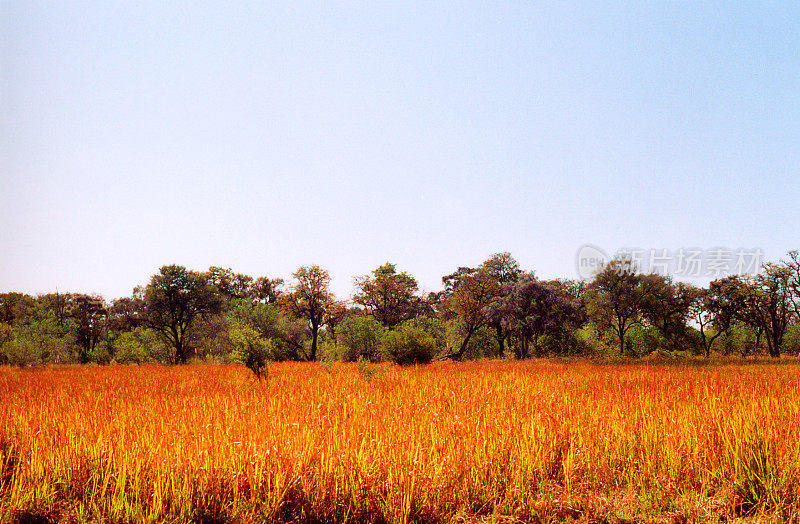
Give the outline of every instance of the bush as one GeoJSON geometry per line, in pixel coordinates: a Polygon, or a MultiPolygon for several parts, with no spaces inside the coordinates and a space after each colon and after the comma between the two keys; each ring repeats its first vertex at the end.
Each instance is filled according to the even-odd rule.
{"type": "MultiPolygon", "coordinates": [[[[720,337],[721,341],[720,348],[724,354],[738,353],[745,357],[751,353],[759,354],[761,351],[757,344],[757,333],[752,327],[743,323],[736,323],[724,335],[720,337]]],[[[763,342],[763,338],[758,342],[763,342]]]]}
{"type": "MultiPolygon", "coordinates": [[[[271,360],[302,360],[309,344],[309,336],[307,323],[301,319],[293,319],[281,314],[277,307],[272,304],[266,304],[249,299],[241,299],[235,301],[229,315],[229,321],[252,328],[262,339],[271,339],[272,349],[271,360]]],[[[323,341],[319,340],[320,347],[323,341]]]]}
{"type": "Polygon", "coordinates": [[[89,361],[98,364],[108,364],[113,361],[114,353],[114,346],[112,342],[106,339],[107,340],[102,340],[96,344],[89,354],[89,361]]]}
{"type": "Polygon", "coordinates": [[[73,324],[69,321],[59,324],[54,314],[43,306],[36,305],[26,323],[3,329],[2,360],[6,363],[23,367],[51,363],[68,363],[76,360],[76,347],[74,337],[71,333],[73,324]]]}
{"type": "Polygon", "coordinates": [[[156,331],[142,327],[138,327],[130,331],[122,333],[116,340],[114,344],[114,355],[113,362],[124,364],[140,364],[152,362],[166,363],[171,361],[171,353],[170,349],[156,331]]]}
{"type": "Polygon", "coordinates": [[[610,331],[594,321],[576,330],[575,335],[578,340],[578,344],[585,348],[584,353],[596,356],[610,356],[618,354],[618,347],[613,335],[610,331]]]}
{"type": "Polygon", "coordinates": [[[435,339],[438,352],[443,352],[447,346],[447,327],[441,320],[424,315],[420,315],[406,321],[403,324],[407,326],[419,328],[423,330],[435,339]]]}
{"type": "Polygon", "coordinates": [[[782,351],[788,354],[796,355],[800,354],[800,324],[792,324],[787,327],[784,337],[782,351]]]}
{"type": "Polygon", "coordinates": [[[235,360],[244,365],[251,370],[259,381],[263,378],[268,375],[268,367],[269,363],[273,358],[274,347],[270,339],[261,338],[257,332],[249,326],[239,324],[234,327],[231,338],[234,344],[235,360]]]}
{"type": "Polygon", "coordinates": [[[540,337],[537,351],[543,356],[570,356],[591,354],[592,348],[577,336],[576,332],[562,329],[545,334],[540,337]]]}
{"type": "Polygon", "coordinates": [[[337,345],[334,353],[335,359],[351,362],[357,361],[361,358],[372,361],[378,359],[378,349],[384,330],[380,323],[370,317],[350,316],[343,319],[337,327],[336,332],[337,345]]]}
{"type": "Polygon", "coordinates": [[[655,326],[644,326],[640,324],[633,324],[625,336],[625,352],[623,356],[636,357],[644,356],[654,352],[668,352],[667,342],[655,326]]]}
{"type": "Polygon", "coordinates": [[[436,342],[434,338],[421,328],[405,325],[401,325],[397,330],[387,332],[382,339],[381,352],[384,358],[400,365],[424,364],[430,362],[436,354],[436,342]]]}

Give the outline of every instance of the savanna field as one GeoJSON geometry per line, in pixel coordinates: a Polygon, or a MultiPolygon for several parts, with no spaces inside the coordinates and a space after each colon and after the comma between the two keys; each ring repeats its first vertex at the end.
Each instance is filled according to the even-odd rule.
{"type": "Polygon", "coordinates": [[[0,368],[0,522],[651,522],[800,521],[800,366],[797,362],[672,365],[484,361],[401,368],[391,365],[275,363],[260,383],[245,367],[228,365],[0,368]]]}

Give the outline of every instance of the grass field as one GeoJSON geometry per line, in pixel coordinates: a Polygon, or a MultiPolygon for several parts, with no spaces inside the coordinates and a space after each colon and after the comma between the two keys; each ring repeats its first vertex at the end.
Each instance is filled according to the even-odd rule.
{"type": "Polygon", "coordinates": [[[337,522],[637,522],[799,521],[800,506],[800,364],[718,364],[707,366],[533,362],[444,363],[415,368],[287,363],[272,365],[267,381],[259,382],[243,367],[218,365],[115,367],[61,367],[30,370],[0,369],[0,521],[219,522],[295,521],[337,522]]]}

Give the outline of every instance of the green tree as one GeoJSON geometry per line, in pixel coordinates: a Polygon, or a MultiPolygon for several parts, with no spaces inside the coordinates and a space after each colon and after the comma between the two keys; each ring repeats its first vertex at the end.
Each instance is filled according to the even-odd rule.
{"type": "Polygon", "coordinates": [[[74,361],[75,352],[74,327],[74,321],[68,317],[60,323],[56,313],[50,308],[49,299],[36,301],[26,317],[25,322],[12,328],[10,339],[4,344],[5,360],[9,363],[23,367],[51,363],[66,363],[74,361]]]}
{"type": "Polygon", "coordinates": [[[324,322],[328,310],[334,302],[334,298],[330,290],[330,277],[328,272],[317,265],[300,267],[293,275],[295,282],[291,287],[290,292],[281,296],[280,304],[290,315],[308,322],[311,338],[311,344],[310,351],[304,355],[304,360],[315,361],[317,357],[317,351],[319,331],[324,322]]]}
{"type": "Polygon", "coordinates": [[[783,338],[794,312],[792,297],[792,269],[784,265],[769,263],[763,265],[762,272],[750,279],[746,288],[748,294],[747,299],[750,324],[765,333],[770,356],[775,358],[780,357],[783,338]]]}
{"type": "Polygon", "coordinates": [[[464,335],[459,348],[447,356],[453,359],[461,359],[467,350],[472,337],[490,321],[486,313],[486,309],[496,297],[500,296],[502,289],[500,285],[491,273],[484,268],[468,271],[460,267],[457,276],[453,280],[452,289],[448,297],[448,305],[453,314],[461,321],[464,329],[464,335]]]}
{"type": "Polygon", "coordinates": [[[405,272],[397,273],[395,264],[388,262],[373,271],[371,275],[354,278],[357,290],[353,297],[354,302],[362,306],[379,322],[386,328],[391,329],[403,321],[413,317],[416,312],[416,306],[420,299],[415,295],[418,289],[418,284],[416,280],[405,272]]]}
{"type": "Polygon", "coordinates": [[[145,290],[144,296],[148,325],[160,333],[174,350],[173,363],[186,363],[192,351],[198,319],[219,312],[221,301],[216,289],[209,281],[207,276],[178,265],[169,265],[161,267],[158,274],[152,276],[145,290]]]}
{"type": "MultiPolygon", "coordinates": [[[[496,253],[482,263],[480,267],[486,270],[502,287],[504,294],[514,284],[519,280],[523,273],[519,266],[518,262],[507,252],[496,253]]],[[[495,331],[497,342],[497,355],[500,356],[504,354],[505,350],[505,341],[507,333],[499,319],[495,317],[490,317],[489,324],[495,331]]]]}
{"type": "Polygon", "coordinates": [[[102,297],[95,295],[76,294],[72,299],[69,313],[75,324],[75,336],[79,351],[79,358],[81,363],[89,363],[89,357],[95,346],[101,339],[106,327],[107,311],[102,297]]]}
{"type": "Polygon", "coordinates": [[[0,293],[0,321],[11,326],[21,323],[28,315],[34,303],[34,299],[30,296],[26,294],[16,292],[0,293]]]}
{"type": "Polygon", "coordinates": [[[648,293],[641,302],[641,310],[643,318],[661,334],[660,340],[666,343],[668,350],[679,350],[684,346],[689,335],[688,321],[691,314],[691,308],[694,298],[690,286],[681,282],[675,283],[670,276],[653,273],[638,275],[642,282],[642,287],[648,289],[648,293]]]}
{"type": "Polygon", "coordinates": [[[174,355],[163,337],[155,330],[142,326],[138,326],[129,331],[122,332],[113,342],[113,362],[124,364],[141,364],[153,362],[164,363],[173,361],[174,355]]]}
{"type": "Polygon", "coordinates": [[[587,311],[592,319],[613,330],[617,340],[620,354],[625,354],[625,336],[633,325],[641,322],[642,308],[643,303],[649,296],[649,279],[643,279],[632,262],[624,258],[617,258],[612,260],[599,271],[587,290],[587,311]]]}
{"type": "Polygon", "coordinates": [[[687,291],[690,302],[689,314],[698,327],[701,346],[705,357],[709,359],[713,344],[718,338],[726,334],[736,319],[740,317],[746,308],[746,298],[745,285],[738,276],[733,275],[712,281],[707,288],[700,288],[687,284],[687,291]]]}

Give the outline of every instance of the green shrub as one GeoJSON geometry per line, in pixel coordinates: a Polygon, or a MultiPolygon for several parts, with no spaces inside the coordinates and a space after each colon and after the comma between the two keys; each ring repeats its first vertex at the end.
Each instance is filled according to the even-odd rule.
{"type": "Polygon", "coordinates": [[[800,324],[792,324],[788,326],[784,335],[782,351],[787,354],[796,355],[800,354],[800,324]]]}
{"type": "Polygon", "coordinates": [[[735,353],[745,356],[752,353],[757,354],[761,353],[761,348],[756,344],[763,342],[763,336],[758,342],[757,332],[750,326],[743,323],[738,323],[731,326],[727,333],[720,337],[721,341],[720,347],[723,353],[727,355],[735,353]]]}
{"type": "Polygon", "coordinates": [[[123,333],[114,341],[114,353],[113,362],[124,364],[140,364],[154,362],[167,363],[171,361],[171,351],[157,332],[151,329],[142,327],[138,327],[123,333]]]}
{"type": "Polygon", "coordinates": [[[38,305],[33,308],[26,322],[3,330],[2,359],[6,363],[22,367],[53,363],[67,363],[75,361],[77,354],[74,335],[71,335],[73,324],[71,320],[59,323],[53,313],[42,305],[38,305]]]}
{"type": "Polygon", "coordinates": [[[244,365],[251,370],[259,381],[268,375],[268,369],[269,362],[273,359],[274,346],[271,340],[260,337],[258,333],[252,327],[245,325],[237,324],[233,328],[231,337],[234,345],[235,360],[244,365]]]}
{"type": "Polygon", "coordinates": [[[424,364],[430,362],[436,354],[436,342],[434,338],[421,328],[406,325],[402,325],[396,330],[387,332],[382,339],[381,352],[384,358],[400,365],[424,364]]]}
{"type": "Polygon", "coordinates": [[[338,325],[336,331],[336,340],[337,344],[334,353],[336,359],[350,362],[354,362],[363,359],[373,361],[378,358],[378,348],[385,329],[379,323],[371,317],[350,316],[343,319],[338,325]]]}
{"type": "Polygon", "coordinates": [[[108,364],[112,362],[114,358],[114,345],[110,340],[106,339],[98,342],[91,351],[89,355],[89,361],[98,364],[108,364]]]}
{"type": "Polygon", "coordinates": [[[438,352],[443,352],[447,346],[447,328],[446,324],[438,319],[424,315],[420,315],[404,322],[403,325],[413,327],[420,328],[433,337],[436,342],[438,352]]]}

